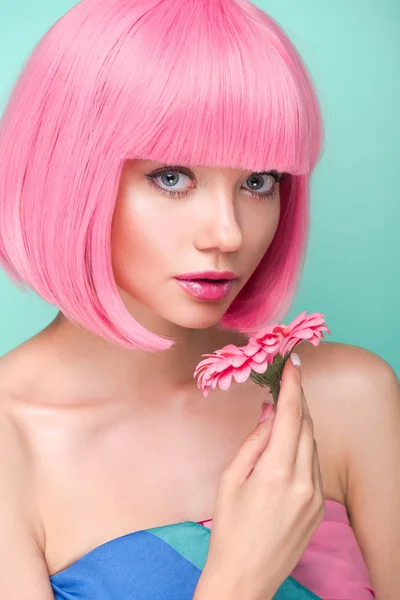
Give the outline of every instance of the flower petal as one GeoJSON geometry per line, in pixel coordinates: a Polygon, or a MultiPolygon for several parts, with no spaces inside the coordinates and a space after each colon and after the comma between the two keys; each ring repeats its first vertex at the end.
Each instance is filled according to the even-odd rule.
{"type": "Polygon", "coordinates": [[[297,325],[303,321],[307,313],[307,311],[305,311],[301,313],[287,326],[290,329],[294,329],[297,325]]]}
{"type": "Polygon", "coordinates": [[[235,370],[233,373],[234,380],[238,383],[244,383],[249,377],[251,373],[251,368],[249,364],[247,364],[239,370],[235,370]]]}
{"type": "Polygon", "coordinates": [[[267,352],[263,349],[260,350],[260,351],[251,358],[251,360],[257,363],[262,363],[266,361],[267,357],[270,353],[267,352]]]}
{"type": "Polygon", "coordinates": [[[266,360],[264,363],[260,363],[260,364],[252,362],[250,365],[253,371],[260,374],[265,372],[267,369],[269,365],[269,364],[266,360]]]}
{"type": "Polygon", "coordinates": [[[234,371],[233,370],[233,369],[229,371],[220,376],[218,380],[218,384],[221,390],[225,391],[228,390],[231,384],[234,371]]]}
{"type": "Polygon", "coordinates": [[[247,356],[252,356],[258,352],[261,348],[261,345],[257,342],[255,340],[251,340],[246,346],[240,347],[242,348],[242,352],[247,356]]]}
{"type": "Polygon", "coordinates": [[[244,355],[240,356],[236,356],[232,358],[231,363],[234,368],[239,368],[248,361],[248,357],[244,355]]]}

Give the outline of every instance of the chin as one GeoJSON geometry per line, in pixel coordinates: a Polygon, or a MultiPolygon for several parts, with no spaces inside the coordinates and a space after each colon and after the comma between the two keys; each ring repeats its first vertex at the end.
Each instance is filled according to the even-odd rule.
{"type": "Polygon", "coordinates": [[[179,326],[190,329],[206,329],[218,325],[228,307],[214,306],[212,309],[209,305],[205,311],[205,306],[201,311],[200,307],[196,312],[196,309],[189,311],[182,310],[178,315],[170,315],[167,317],[169,321],[174,323],[179,326]]]}
{"type": "Polygon", "coordinates": [[[210,318],[187,319],[185,320],[181,319],[177,320],[172,321],[177,325],[184,328],[191,329],[205,329],[210,328],[214,326],[217,326],[222,317],[212,319],[210,318]]]}

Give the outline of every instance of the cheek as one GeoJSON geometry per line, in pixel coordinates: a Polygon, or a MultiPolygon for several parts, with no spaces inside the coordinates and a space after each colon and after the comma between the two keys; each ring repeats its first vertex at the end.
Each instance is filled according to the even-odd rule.
{"type": "Polygon", "coordinates": [[[267,205],[262,207],[258,213],[252,213],[246,227],[246,244],[249,252],[254,255],[256,261],[261,259],[270,245],[274,237],[278,227],[280,218],[280,203],[278,198],[271,201],[267,205]]]}
{"type": "Polygon", "coordinates": [[[165,218],[160,217],[160,211],[157,211],[147,197],[141,200],[139,194],[138,199],[124,198],[117,207],[113,218],[112,251],[113,267],[115,276],[119,278],[129,278],[131,274],[135,273],[135,277],[139,276],[148,280],[152,274],[156,275],[156,267],[161,267],[168,254],[168,250],[173,247],[175,237],[170,227],[166,227],[165,218]]]}

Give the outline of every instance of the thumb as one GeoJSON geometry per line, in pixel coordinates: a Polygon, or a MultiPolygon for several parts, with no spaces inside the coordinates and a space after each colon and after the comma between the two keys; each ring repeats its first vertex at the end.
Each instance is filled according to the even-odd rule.
{"type": "Polygon", "coordinates": [[[267,405],[260,417],[265,420],[260,420],[253,430],[246,437],[239,450],[227,469],[228,480],[236,486],[243,484],[245,480],[249,477],[255,466],[258,460],[264,451],[268,444],[271,436],[272,428],[275,415],[275,410],[273,404],[263,402],[263,406],[267,405]]]}

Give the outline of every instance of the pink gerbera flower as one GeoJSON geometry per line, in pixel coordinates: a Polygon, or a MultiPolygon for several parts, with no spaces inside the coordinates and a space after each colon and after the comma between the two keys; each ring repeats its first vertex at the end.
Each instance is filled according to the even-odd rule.
{"type": "Polygon", "coordinates": [[[264,348],[270,348],[278,338],[280,346],[278,352],[283,356],[291,352],[295,346],[307,339],[313,346],[318,346],[324,332],[331,333],[326,326],[324,319],[324,315],[319,313],[314,313],[307,316],[307,311],[303,311],[288,325],[284,324],[271,326],[260,330],[257,334],[249,339],[264,348]]]}
{"type": "Polygon", "coordinates": [[[198,376],[198,387],[203,390],[203,394],[207,397],[211,388],[214,389],[218,386],[223,390],[229,389],[233,379],[239,383],[245,383],[253,371],[257,373],[264,373],[269,364],[273,362],[274,354],[265,352],[258,344],[250,343],[248,345],[241,347],[230,344],[216,351],[212,354],[203,354],[206,358],[198,364],[194,373],[194,377],[198,376]]]}
{"type": "Polygon", "coordinates": [[[233,379],[239,383],[244,383],[250,376],[253,381],[262,386],[269,386],[276,405],[279,394],[281,377],[284,365],[290,353],[296,345],[306,340],[316,346],[324,336],[324,332],[331,333],[326,326],[322,313],[314,313],[307,316],[306,310],[295,318],[290,325],[277,324],[266,327],[250,338],[248,345],[240,347],[230,344],[212,354],[204,354],[205,359],[198,364],[193,376],[198,378],[197,386],[203,391],[203,395],[207,397],[210,389],[214,389],[218,386],[223,390],[229,389],[233,379]]]}

